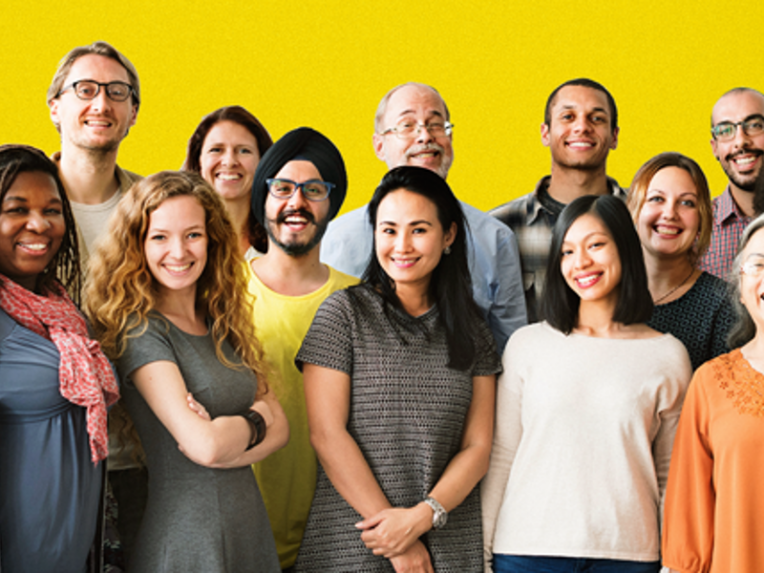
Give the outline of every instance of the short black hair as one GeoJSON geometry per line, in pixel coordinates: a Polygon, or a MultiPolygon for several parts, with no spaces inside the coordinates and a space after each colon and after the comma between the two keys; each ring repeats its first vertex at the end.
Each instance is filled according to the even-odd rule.
{"type": "Polygon", "coordinates": [[[601,84],[593,80],[586,78],[577,78],[565,82],[557,87],[550,95],[547,100],[545,109],[544,122],[547,126],[551,126],[551,109],[554,105],[554,101],[559,91],[565,87],[570,86],[581,86],[597,90],[605,94],[610,108],[611,116],[611,132],[618,128],[618,113],[615,101],[611,93],[601,84]]]}
{"type": "MultiPolygon", "coordinates": [[[[443,255],[432,273],[429,286],[431,298],[437,305],[441,321],[445,329],[449,355],[449,367],[464,371],[472,367],[478,354],[476,343],[480,338],[477,326],[484,318],[473,297],[467,254],[467,239],[468,225],[459,202],[444,179],[431,170],[413,166],[399,166],[388,172],[378,186],[368,206],[368,215],[372,228],[376,230],[376,221],[379,205],[389,193],[402,189],[421,195],[431,201],[435,205],[439,221],[445,233],[455,224],[457,231],[449,253],[443,255]]],[[[363,276],[363,281],[374,287],[386,302],[401,309],[401,304],[396,294],[394,281],[388,276],[376,257],[376,238],[373,253],[363,276]]]]}
{"type": "Polygon", "coordinates": [[[608,195],[601,196],[587,195],[576,199],[564,209],[554,227],[548,262],[546,280],[541,301],[541,315],[550,325],[566,334],[570,333],[577,324],[580,298],[568,285],[561,271],[562,245],[569,229],[578,218],[586,214],[592,214],[602,221],[615,242],[621,265],[621,276],[618,300],[613,316],[613,321],[628,325],[645,322],[651,318],[653,310],[653,302],[649,291],[641,244],[627,207],[621,199],[608,195]]]}

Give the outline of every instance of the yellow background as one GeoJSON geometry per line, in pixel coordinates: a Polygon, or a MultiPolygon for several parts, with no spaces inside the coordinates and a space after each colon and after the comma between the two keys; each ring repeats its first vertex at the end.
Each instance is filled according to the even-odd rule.
{"type": "Polygon", "coordinates": [[[182,165],[188,138],[203,115],[223,105],[240,104],[256,114],[276,139],[290,129],[306,124],[326,134],[338,145],[347,163],[350,185],[344,212],[366,202],[385,170],[370,146],[374,112],[380,98],[390,87],[414,79],[438,88],[449,105],[454,125],[455,163],[448,180],[458,196],[484,210],[530,191],[538,179],[549,171],[549,150],[541,145],[539,134],[545,100],[555,86],[573,77],[588,76],[608,86],[618,103],[621,131],[619,146],[610,156],[609,173],[626,187],[640,164],[661,151],[676,150],[694,157],[704,169],[716,195],[727,182],[708,145],[710,108],[725,90],[741,85],[764,89],[760,3],[748,3],[742,12],[728,3],[684,0],[644,1],[541,1],[471,2],[467,0],[362,2],[327,0],[125,2],[2,0],[0,46],[0,142],[27,142],[51,153],[59,148],[58,135],[49,119],[45,94],[59,60],[71,47],[105,39],[123,52],[137,67],[143,88],[138,122],[120,148],[119,165],[145,175],[182,165]]]}

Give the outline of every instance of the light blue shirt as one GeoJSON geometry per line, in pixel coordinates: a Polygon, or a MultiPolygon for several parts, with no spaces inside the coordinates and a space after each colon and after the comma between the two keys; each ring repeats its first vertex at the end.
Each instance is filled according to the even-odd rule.
{"type": "MultiPolygon", "coordinates": [[[[527,324],[527,318],[519,254],[515,237],[510,228],[487,214],[464,202],[460,202],[468,225],[468,259],[475,301],[482,311],[494,336],[500,355],[513,331],[527,324]]],[[[359,278],[366,268],[372,254],[373,242],[373,231],[368,219],[368,207],[364,206],[342,216],[330,223],[321,243],[321,261],[337,270],[359,278]]]]}

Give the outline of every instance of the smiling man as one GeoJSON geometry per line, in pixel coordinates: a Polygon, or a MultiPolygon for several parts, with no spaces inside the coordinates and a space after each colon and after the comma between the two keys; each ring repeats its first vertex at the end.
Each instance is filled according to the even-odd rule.
{"type": "Polygon", "coordinates": [[[626,195],[616,181],[606,175],[606,162],[610,151],[616,149],[618,138],[617,107],[611,94],[604,86],[590,79],[580,78],[565,82],[554,90],[547,100],[544,121],[541,126],[542,144],[550,149],[552,162],[551,174],[542,178],[533,192],[493,209],[490,214],[510,227],[515,233],[519,246],[529,323],[539,321],[538,306],[544,283],[553,227],[560,213],[568,203],[581,196],[612,194],[624,199],[626,195]]]}
{"type": "MultiPolygon", "coordinates": [[[[452,134],[453,127],[445,101],[435,89],[425,84],[410,82],[393,88],[381,99],[375,118],[375,130],[372,140],[375,153],[390,169],[402,165],[420,166],[431,170],[446,179],[453,161],[452,134]]],[[[500,353],[513,332],[527,322],[522,287],[517,243],[512,232],[485,213],[466,203],[460,201],[468,226],[468,257],[474,297],[490,327],[500,353]]],[[[360,277],[366,268],[372,255],[373,233],[368,217],[368,210],[365,206],[344,215],[329,225],[321,250],[322,261],[348,274],[360,277]]]]}
{"type": "Polygon", "coordinates": [[[714,154],[728,178],[728,184],[724,193],[713,200],[713,225],[711,243],[700,264],[701,269],[727,280],[741,234],[755,214],[754,193],[758,176],[762,173],[762,164],[764,160],[764,94],[754,89],[742,87],[728,91],[716,103],[712,112],[711,146],[714,154]]]}
{"type": "Polygon", "coordinates": [[[61,137],[61,151],[54,154],[52,158],[57,164],[77,223],[81,262],[84,268],[95,241],[105,231],[108,220],[120,197],[140,176],[121,169],[116,163],[120,144],[136,121],[140,100],[140,85],[136,69],[127,58],[106,42],[96,42],[90,45],[74,48],[60,62],[48,91],[47,98],[51,118],[61,137]]]}
{"type": "Polygon", "coordinates": [[[265,153],[254,175],[251,198],[252,214],[266,229],[268,236],[268,253],[251,261],[249,289],[254,296],[254,322],[271,378],[269,383],[285,412],[290,425],[290,440],[288,445],[253,467],[270,520],[282,569],[288,571],[295,562],[315,490],[317,466],[315,454],[310,444],[302,374],[295,365],[294,359],[321,303],[334,291],[356,284],[358,280],[319,262],[320,244],[328,223],[338,212],[344,200],[347,184],[346,171],[340,152],[329,139],[312,129],[303,127],[287,133],[265,153]]]}

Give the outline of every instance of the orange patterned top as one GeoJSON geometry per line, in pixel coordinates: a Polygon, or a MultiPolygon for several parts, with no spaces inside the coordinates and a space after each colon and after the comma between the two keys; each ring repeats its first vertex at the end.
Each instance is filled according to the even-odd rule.
{"type": "Polygon", "coordinates": [[[663,565],[683,573],[720,573],[764,571],[764,544],[761,539],[764,528],[764,375],[753,368],[738,349],[708,362],[696,371],[687,393],[674,445],[665,502],[663,538],[663,565]]]}

